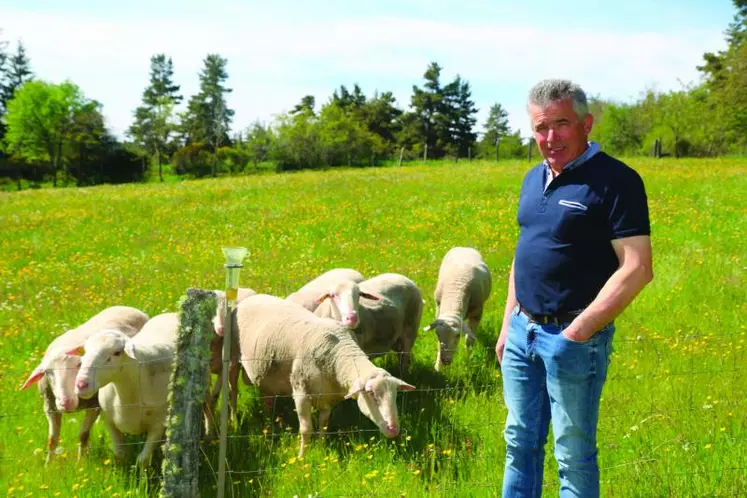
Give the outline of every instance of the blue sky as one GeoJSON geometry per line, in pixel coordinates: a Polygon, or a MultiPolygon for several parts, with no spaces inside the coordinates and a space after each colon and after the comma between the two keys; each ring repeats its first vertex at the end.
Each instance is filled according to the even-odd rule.
{"type": "Polygon", "coordinates": [[[526,136],[530,132],[524,108],[526,93],[535,82],[545,77],[562,77],[576,80],[590,95],[622,101],[634,101],[649,87],[665,92],[699,80],[697,68],[704,52],[721,50],[725,45],[723,33],[735,12],[731,0],[628,0],[624,2],[583,1],[423,0],[318,1],[132,0],[126,2],[83,0],[0,0],[0,39],[25,43],[36,77],[56,83],[68,79],[79,85],[87,96],[101,102],[110,128],[122,137],[147,84],[150,55],[163,52],[174,59],[176,81],[186,98],[198,91],[198,72],[207,53],[217,52],[228,59],[229,105],[235,109],[234,129],[244,129],[257,119],[269,123],[273,115],[291,109],[305,94],[313,94],[321,105],[341,83],[350,87],[357,82],[369,97],[376,91],[393,91],[401,108],[408,108],[412,85],[422,85],[422,76],[429,62],[436,61],[443,67],[442,82],[459,74],[471,83],[480,127],[491,104],[499,101],[509,112],[510,125],[526,136]]]}

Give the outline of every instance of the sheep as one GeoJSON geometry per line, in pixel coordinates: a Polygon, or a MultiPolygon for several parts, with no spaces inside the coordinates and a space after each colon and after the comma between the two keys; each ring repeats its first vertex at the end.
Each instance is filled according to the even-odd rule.
{"type": "Polygon", "coordinates": [[[448,365],[452,362],[461,334],[466,336],[465,343],[468,348],[472,346],[476,338],[474,334],[482,317],[484,304],[490,295],[492,282],[490,270],[476,249],[465,247],[455,247],[447,252],[440,267],[437,285],[434,294],[436,305],[436,319],[424,328],[424,331],[435,330],[438,337],[439,347],[434,370],[439,371],[442,365],[448,365]]]}
{"type": "Polygon", "coordinates": [[[287,296],[286,299],[296,303],[313,312],[320,305],[319,296],[338,283],[347,281],[360,282],[364,280],[363,274],[355,270],[343,268],[337,268],[328,271],[317,277],[306,284],[297,291],[287,296]]]}
{"type": "MultiPolygon", "coordinates": [[[[220,290],[214,290],[217,296],[217,310],[216,315],[213,319],[214,333],[211,343],[211,359],[210,370],[212,374],[218,374],[211,393],[209,402],[210,412],[214,414],[217,401],[221,391],[222,381],[223,343],[225,317],[226,297],[225,292],[220,290]]],[[[230,362],[229,371],[229,408],[232,421],[236,423],[237,412],[238,378],[240,367],[238,363],[238,337],[234,330],[232,336],[232,346],[231,357],[225,360],[230,362]]],[[[234,305],[236,305],[245,298],[257,294],[252,288],[238,288],[237,295],[234,305]]]]}
{"type": "Polygon", "coordinates": [[[51,459],[59,443],[62,414],[85,410],[85,416],[79,435],[78,459],[87,451],[90,431],[99,414],[99,406],[98,399],[80,400],[74,390],[74,383],[80,364],[79,357],[66,354],[69,349],[81,346],[90,335],[102,329],[116,329],[129,336],[135,335],[149,319],[148,315],[135,308],[127,306],[112,306],[101,311],[76,328],[67,331],[57,337],[49,344],[41,361],[29,376],[20,390],[24,390],[37,382],[44,405],[44,411],[48,420],[47,463],[51,459]]]}
{"type": "Polygon", "coordinates": [[[333,406],[343,399],[355,398],[361,412],[374,422],[387,438],[395,438],[400,432],[396,401],[397,391],[416,388],[373,364],[352,338],[349,331],[333,320],[318,317],[297,304],[273,296],[259,294],[243,300],[235,311],[234,319],[240,338],[241,361],[244,371],[244,378],[257,387],[265,395],[293,395],[299,420],[300,446],[298,456],[303,456],[314,426],[311,416],[312,405],[319,409],[319,436],[324,436],[333,406]]]}
{"type": "Polygon", "coordinates": [[[333,318],[352,331],[354,338],[364,352],[372,356],[384,354],[392,349],[400,354],[400,375],[408,371],[411,351],[418,333],[424,302],[420,291],[413,281],[402,275],[394,273],[385,273],[359,283],[349,281],[338,284],[319,296],[322,303],[315,312],[316,316],[333,318]]]}
{"type": "Polygon", "coordinates": [[[164,313],[151,318],[136,336],[131,338],[117,330],[107,329],[90,336],[83,347],[80,370],[76,376],[75,391],[80,398],[89,399],[98,394],[103,419],[112,439],[115,459],[122,463],[125,450],[123,433],[136,434],[147,433],[146,443],[137,458],[137,465],[149,464],[151,454],[155,446],[164,437],[167,409],[169,384],[174,362],[179,321],[178,313],[164,313]]]}

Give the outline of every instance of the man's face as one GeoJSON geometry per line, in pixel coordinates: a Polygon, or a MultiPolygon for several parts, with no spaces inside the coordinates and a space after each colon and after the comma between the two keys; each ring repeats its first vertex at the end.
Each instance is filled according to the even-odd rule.
{"type": "Polygon", "coordinates": [[[534,137],[542,154],[554,170],[559,172],[562,168],[581,154],[587,146],[587,141],[593,122],[593,117],[589,113],[584,119],[580,119],[575,112],[571,98],[552,102],[545,107],[530,104],[530,115],[534,131],[534,137]]]}

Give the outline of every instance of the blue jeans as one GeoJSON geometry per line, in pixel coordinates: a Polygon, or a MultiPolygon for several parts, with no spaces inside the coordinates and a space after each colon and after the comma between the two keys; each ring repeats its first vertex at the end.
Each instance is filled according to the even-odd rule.
{"type": "Polygon", "coordinates": [[[555,458],[559,464],[560,497],[599,497],[599,472],[597,458],[596,433],[601,393],[606,378],[615,326],[610,324],[583,343],[571,341],[560,334],[567,325],[543,325],[531,322],[517,307],[512,314],[501,366],[504,396],[508,411],[504,435],[507,447],[503,486],[503,498],[541,497],[545,449],[550,421],[552,421],[555,444],[555,458]]]}

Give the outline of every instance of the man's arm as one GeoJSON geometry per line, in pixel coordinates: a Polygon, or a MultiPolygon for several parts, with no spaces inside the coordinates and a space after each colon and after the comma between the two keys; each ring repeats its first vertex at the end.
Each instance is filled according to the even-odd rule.
{"type": "Polygon", "coordinates": [[[594,300],[563,332],[566,337],[575,341],[586,341],[596,332],[615,319],[630,303],[643,288],[653,279],[652,252],[650,237],[641,235],[612,240],[611,243],[619,261],[619,267],[608,280],[594,300]]]}
{"type": "Polygon", "coordinates": [[[508,285],[508,292],[501,331],[495,349],[497,358],[499,363],[502,362],[503,351],[505,347],[505,343],[507,339],[510,323],[510,317],[513,310],[518,303],[515,293],[514,274],[514,261],[512,261],[508,285]]]}

